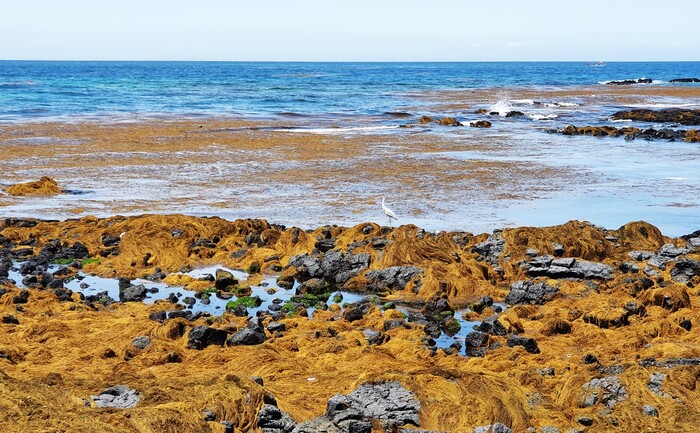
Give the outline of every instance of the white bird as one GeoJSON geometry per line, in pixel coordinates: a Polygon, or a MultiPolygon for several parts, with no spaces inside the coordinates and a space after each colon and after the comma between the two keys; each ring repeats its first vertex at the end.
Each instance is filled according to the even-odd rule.
{"type": "Polygon", "coordinates": [[[386,197],[382,196],[382,201],[381,205],[383,210],[385,214],[388,217],[389,221],[389,225],[391,229],[391,220],[392,218],[396,220],[398,220],[398,219],[395,213],[385,205],[385,198],[386,197]]]}

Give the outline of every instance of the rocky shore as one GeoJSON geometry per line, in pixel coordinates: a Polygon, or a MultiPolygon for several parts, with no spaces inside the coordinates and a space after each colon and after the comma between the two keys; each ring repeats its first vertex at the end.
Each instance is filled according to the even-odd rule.
{"type": "Polygon", "coordinates": [[[145,215],[56,221],[5,218],[0,229],[0,381],[3,431],[226,432],[377,432],[381,431],[494,432],[546,432],[692,429],[700,419],[697,386],[700,368],[698,289],[700,282],[700,231],[671,240],[646,222],[632,222],[612,231],[579,221],[546,228],[523,227],[476,235],[466,232],[429,233],[411,224],[392,229],[367,222],[353,227],[325,226],[310,231],[270,224],[262,220],[229,220],[178,215],[145,215]],[[271,306],[251,315],[243,302],[215,314],[193,313],[185,297],[145,302],[147,289],[135,279],[144,278],[197,291],[201,295],[247,300],[250,289],[262,285],[263,275],[273,275],[278,283],[268,291],[294,292],[284,309],[271,306]],[[93,275],[119,283],[119,299],[86,295],[65,286],[83,275],[93,275]],[[198,280],[182,274],[205,265],[246,270],[246,282],[225,271],[198,280]],[[360,301],[347,303],[332,293],[362,294],[360,301]]]}

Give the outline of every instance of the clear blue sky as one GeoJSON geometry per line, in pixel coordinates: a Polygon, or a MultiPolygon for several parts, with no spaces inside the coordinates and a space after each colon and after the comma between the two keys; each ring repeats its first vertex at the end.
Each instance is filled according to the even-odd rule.
{"type": "Polygon", "coordinates": [[[699,1],[602,0],[493,0],[468,1],[358,0],[349,1],[295,0],[0,0],[0,59],[201,60],[308,60],[331,61],[354,60],[381,61],[574,60],[700,60],[699,1]]]}

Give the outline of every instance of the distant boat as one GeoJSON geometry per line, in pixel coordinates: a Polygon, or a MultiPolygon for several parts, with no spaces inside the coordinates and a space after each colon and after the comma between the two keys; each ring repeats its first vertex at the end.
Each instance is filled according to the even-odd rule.
{"type": "Polygon", "coordinates": [[[595,67],[602,67],[606,66],[606,63],[602,61],[595,61],[597,62],[589,63],[588,66],[595,67]]]}

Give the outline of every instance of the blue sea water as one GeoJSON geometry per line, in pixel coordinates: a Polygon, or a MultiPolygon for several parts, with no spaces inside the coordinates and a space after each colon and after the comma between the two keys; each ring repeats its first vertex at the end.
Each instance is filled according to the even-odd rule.
{"type": "Polygon", "coordinates": [[[319,116],[376,115],[393,111],[411,102],[407,94],[416,92],[532,86],[539,87],[558,87],[594,85],[604,81],[649,77],[662,84],[671,79],[685,77],[700,77],[700,62],[607,63],[602,68],[581,62],[508,62],[444,63],[324,63],[250,62],[119,62],[63,61],[0,61],[0,121],[16,121],[73,117],[186,115],[191,116],[268,116],[297,114],[319,116]]]}

